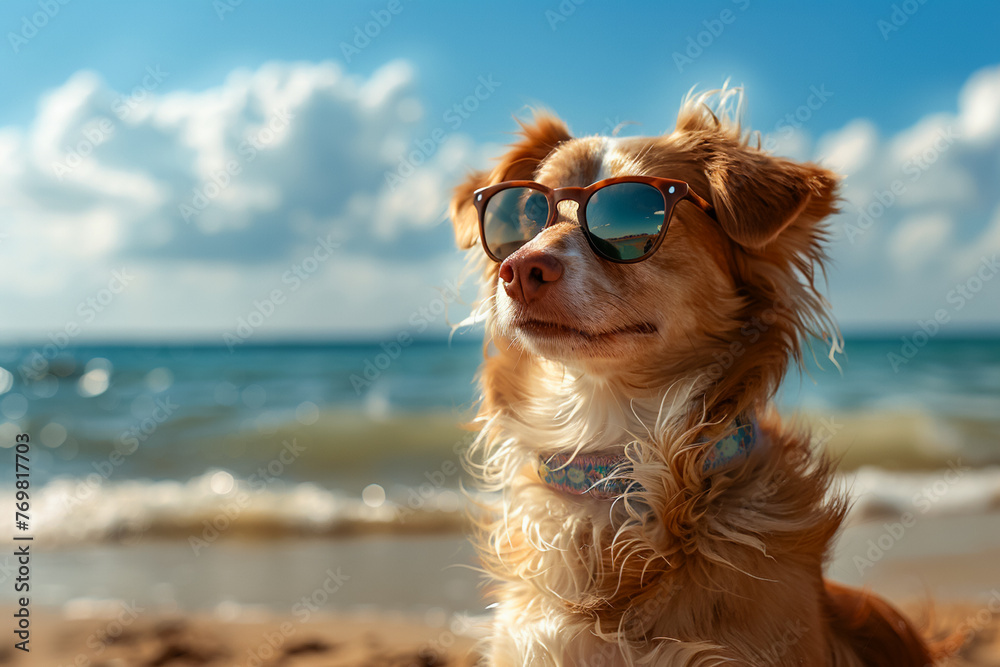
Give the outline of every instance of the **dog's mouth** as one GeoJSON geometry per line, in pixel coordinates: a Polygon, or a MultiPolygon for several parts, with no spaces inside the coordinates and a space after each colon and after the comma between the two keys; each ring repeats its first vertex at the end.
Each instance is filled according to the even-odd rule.
{"type": "Polygon", "coordinates": [[[621,336],[638,335],[651,335],[657,333],[657,328],[654,324],[647,322],[631,324],[602,331],[590,331],[564,324],[533,319],[526,319],[515,323],[515,327],[519,331],[535,337],[549,339],[581,339],[587,341],[602,341],[621,336]]]}

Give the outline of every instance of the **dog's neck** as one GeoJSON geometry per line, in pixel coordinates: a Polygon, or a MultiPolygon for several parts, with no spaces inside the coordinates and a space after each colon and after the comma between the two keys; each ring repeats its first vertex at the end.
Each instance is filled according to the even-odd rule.
{"type": "Polygon", "coordinates": [[[706,448],[699,445],[726,431],[738,415],[704,404],[710,383],[679,379],[663,383],[660,390],[647,392],[625,382],[572,371],[552,361],[511,357],[487,367],[486,372],[507,373],[494,386],[475,452],[480,456],[473,467],[483,489],[499,492],[498,508],[477,524],[485,569],[508,586],[505,599],[531,600],[584,622],[596,614],[611,627],[634,626],[637,636],[680,636],[695,633],[687,613],[676,612],[669,591],[679,584],[699,595],[683,603],[711,616],[721,608],[738,615],[745,612],[722,592],[741,589],[749,600],[758,595],[757,583],[789,576],[787,563],[771,555],[808,552],[794,576],[805,587],[820,575],[824,548],[840,521],[840,506],[825,504],[827,468],[806,468],[808,440],[789,440],[773,416],[758,412],[766,446],[757,446],[745,465],[735,465],[724,474],[705,473],[706,448]],[[635,464],[628,477],[640,486],[620,503],[569,495],[543,482],[538,473],[539,454],[558,452],[591,455],[627,452],[635,464]],[[649,612],[634,620],[629,610],[649,602],[649,612]]]}
{"type": "Polygon", "coordinates": [[[703,388],[696,379],[678,379],[659,388],[638,388],[622,377],[602,377],[571,369],[556,362],[537,360],[535,367],[536,373],[526,388],[526,398],[508,412],[511,430],[516,432],[524,446],[546,452],[619,453],[624,444],[635,440],[656,439],[665,433],[684,424],[692,410],[705,410],[701,400],[703,388]]]}

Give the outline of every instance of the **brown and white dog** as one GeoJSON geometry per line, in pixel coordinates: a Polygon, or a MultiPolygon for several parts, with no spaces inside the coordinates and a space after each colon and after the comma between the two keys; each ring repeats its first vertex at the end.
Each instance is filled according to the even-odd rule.
{"type": "Polygon", "coordinates": [[[773,157],[753,146],[729,109],[742,93],[723,90],[686,98],[674,131],[661,137],[572,137],[560,119],[538,114],[492,170],[474,173],[457,188],[450,208],[458,245],[471,250],[485,280],[477,315],[487,323],[480,402],[470,463],[482,489],[499,492],[497,505],[484,507],[476,522],[477,544],[498,601],[488,655],[494,665],[846,665],[924,666],[935,662],[933,650],[895,609],[876,597],[823,580],[823,565],[845,513],[846,499],[831,491],[831,465],[804,432],[781,425],[771,401],[791,361],[801,361],[808,337],[820,337],[837,351],[840,338],[814,282],[824,261],[822,220],[836,211],[837,176],[818,166],[773,157]],[[611,177],[640,175],[681,179],[714,206],[716,220],[686,200],[678,203],[661,246],[646,261],[624,265],[603,260],[590,249],[571,202],[559,204],[557,220],[499,264],[483,253],[473,191],[502,181],[531,180],[553,188],[586,185],[611,177]],[[601,457],[620,459],[611,477],[626,481],[615,494],[571,493],[545,480],[550,470],[601,457]],[[722,468],[708,466],[709,456],[741,420],[754,423],[752,445],[722,468]]]}

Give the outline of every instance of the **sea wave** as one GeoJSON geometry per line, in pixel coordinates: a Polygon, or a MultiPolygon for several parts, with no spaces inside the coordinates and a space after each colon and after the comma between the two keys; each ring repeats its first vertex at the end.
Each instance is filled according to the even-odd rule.
{"type": "Polygon", "coordinates": [[[867,466],[840,477],[841,486],[853,500],[851,514],[852,520],[859,521],[903,514],[952,516],[1000,510],[1000,466],[974,468],[957,459],[942,469],[919,472],[898,472],[867,466]]]}
{"type": "MultiPolygon", "coordinates": [[[[411,490],[414,495],[407,499],[404,493],[383,501],[377,495],[358,497],[307,482],[292,485],[272,484],[266,486],[256,480],[238,480],[224,470],[211,470],[186,482],[135,480],[101,483],[95,478],[57,478],[32,495],[31,531],[40,546],[64,546],[88,542],[134,542],[149,538],[177,538],[208,542],[221,538],[259,538],[268,539],[297,536],[338,536],[374,533],[422,533],[459,531],[463,524],[464,504],[455,491],[444,489],[411,490]]],[[[5,503],[13,504],[13,493],[0,494],[5,503]]],[[[13,533],[11,520],[3,529],[13,533]]]]}
{"type": "Polygon", "coordinates": [[[905,471],[928,471],[950,467],[957,462],[978,467],[1000,464],[1000,420],[930,414],[925,411],[898,408],[891,410],[857,410],[845,412],[813,410],[789,413],[788,421],[804,423],[815,441],[836,460],[840,471],[859,470],[866,467],[905,471]]]}
{"type": "MultiPolygon", "coordinates": [[[[276,539],[307,536],[324,537],[359,536],[369,534],[456,533],[465,529],[469,498],[458,490],[431,486],[368,489],[361,497],[325,488],[310,482],[287,485],[263,486],[252,480],[236,479],[227,471],[211,470],[186,482],[133,480],[92,485],[84,478],[58,478],[32,494],[31,532],[40,547],[63,547],[93,542],[131,543],[154,538],[187,540],[195,547],[222,539],[276,539]]],[[[851,521],[863,521],[910,512],[915,514],[956,515],[1000,510],[1000,467],[970,468],[958,462],[949,467],[925,472],[903,472],[867,467],[838,476],[839,488],[846,489],[853,499],[851,521]]],[[[13,491],[0,494],[4,507],[14,504],[13,491]]],[[[15,530],[10,518],[3,519],[0,529],[10,534],[15,530]]]]}

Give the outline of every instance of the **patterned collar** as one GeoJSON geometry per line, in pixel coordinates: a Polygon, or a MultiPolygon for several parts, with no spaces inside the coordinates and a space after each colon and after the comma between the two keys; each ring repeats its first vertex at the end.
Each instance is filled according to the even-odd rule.
{"type": "MultiPolygon", "coordinates": [[[[629,460],[622,454],[576,454],[555,454],[539,461],[539,477],[550,487],[574,495],[589,494],[598,499],[611,499],[619,497],[634,485],[639,488],[639,484],[627,477],[629,460]]],[[[759,427],[756,420],[736,419],[732,433],[711,445],[703,467],[703,473],[711,473],[744,462],[761,439],[759,427]]]]}

